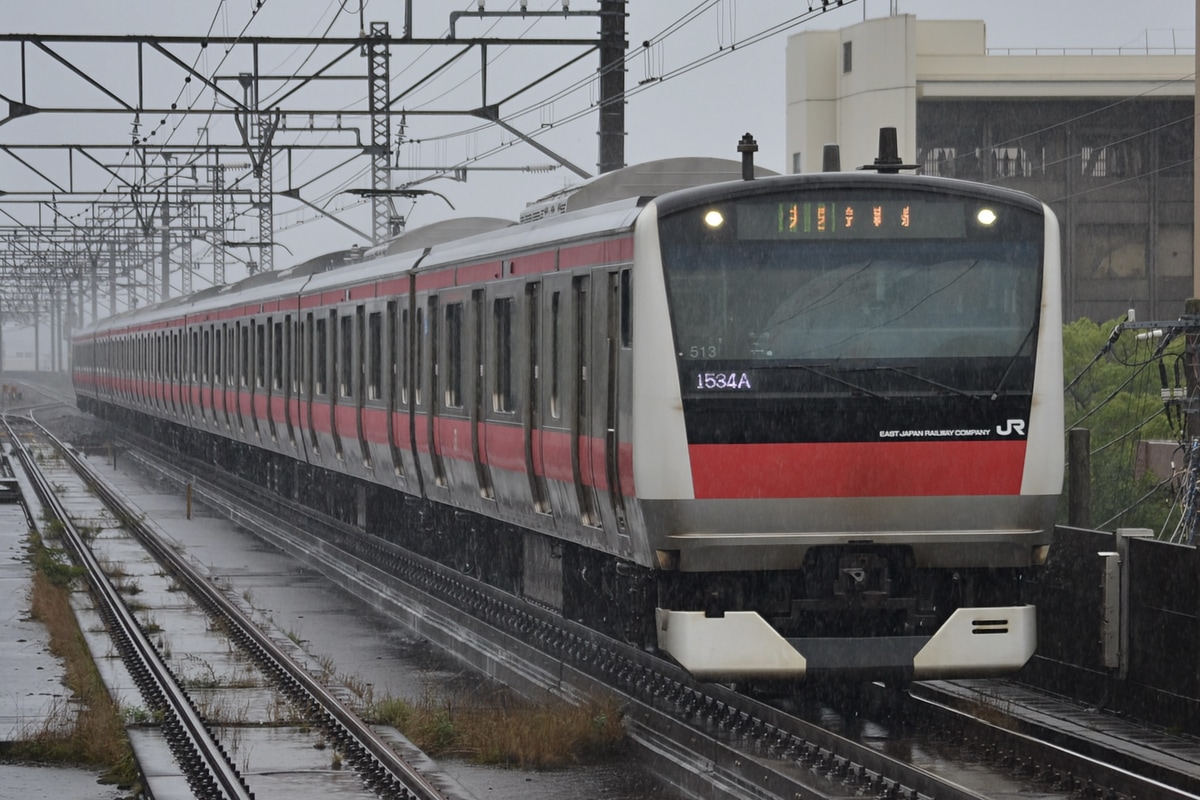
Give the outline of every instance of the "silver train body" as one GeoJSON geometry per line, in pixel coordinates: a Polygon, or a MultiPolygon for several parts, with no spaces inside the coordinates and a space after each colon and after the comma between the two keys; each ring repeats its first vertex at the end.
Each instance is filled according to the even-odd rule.
{"type": "Polygon", "coordinates": [[[999,674],[1020,668],[1037,640],[1035,610],[1019,601],[1019,578],[1046,558],[1063,466],[1059,234],[1050,209],[1020,193],[941,179],[838,173],[725,182],[603,203],[517,225],[478,219],[416,231],[352,264],[297,267],[115,316],[75,336],[73,371],[82,408],[129,424],[262,454],[267,463],[304,465],[354,486],[385,487],[407,498],[495,523],[495,548],[516,548],[514,591],[572,616],[588,616],[571,604],[628,605],[627,616],[653,626],[653,643],[700,677],[722,680],[792,680],[820,674],[921,678],[999,674]],[[577,587],[599,572],[613,579],[583,601],[577,587]]]}

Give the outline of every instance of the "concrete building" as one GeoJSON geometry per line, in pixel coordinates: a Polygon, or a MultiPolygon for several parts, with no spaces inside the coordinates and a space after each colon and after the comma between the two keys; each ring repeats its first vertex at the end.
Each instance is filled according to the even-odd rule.
{"type": "Polygon", "coordinates": [[[789,38],[787,54],[787,142],[793,172],[820,170],[823,144],[840,143],[844,170],[874,161],[880,126],[897,127],[901,158],[928,174],[982,181],[1024,190],[1047,202],[1059,216],[1063,233],[1065,319],[1109,320],[1134,307],[1139,319],[1173,319],[1183,312],[1184,301],[1193,295],[1193,155],[1195,60],[1192,52],[988,52],[983,21],[930,21],[901,15],[873,19],[836,31],[808,31],[789,38]]]}

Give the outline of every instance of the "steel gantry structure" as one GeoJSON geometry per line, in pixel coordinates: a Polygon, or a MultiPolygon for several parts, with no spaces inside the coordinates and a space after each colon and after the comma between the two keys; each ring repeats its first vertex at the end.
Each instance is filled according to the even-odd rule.
{"type": "Polygon", "coordinates": [[[584,178],[590,174],[505,118],[507,106],[592,54],[599,56],[594,80],[598,93],[598,173],[624,166],[625,0],[599,0],[597,9],[572,10],[566,2],[547,10],[488,11],[482,1],[475,10],[450,12],[446,36],[424,37],[415,34],[413,0],[405,0],[399,37],[386,20],[363,25],[358,36],[121,36],[0,34],[0,62],[12,66],[0,79],[0,321],[52,320],[52,337],[62,339],[73,325],[193,289],[194,275],[214,284],[225,283],[227,262],[239,261],[249,273],[275,268],[277,198],[327,218],[372,244],[380,244],[404,229],[395,199],[437,193],[412,187],[439,175],[463,179],[467,170],[565,168],[584,178]],[[411,135],[417,117],[454,117],[485,119],[550,161],[534,167],[459,164],[399,166],[399,148],[421,139],[411,135]],[[599,21],[599,35],[576,37],[464,36],[471,23],[505,18],[566,21],[587,18],[599,21]],[[478,56],[478,104],[407,107],[415,93],[436,83],[475,52],[478,56]],[[539,60],[539,75],[508,80],[503,98],[494,100],[496,78],[489,77],[490,53],[501,47],[540,48],[563,56],[560,64],[539,60]],[[359,172],[369,184],[340,190],[371,204],[370,230],[359,230],[313,197],[323,183],[360,181],[359,172]],[[402,81],[392,71],[392,59],[402,47],[444,54],[427,72],[402,81]],[[299,69],[279,72],[262,65],[286,63],[285,54],[301,49],[311,52],[299,69]],[[399,170],[422,173],[412,180],[395,181],[399,170]],[[315,176],[307,165],[314,153],[322,156],[315,176]]]}

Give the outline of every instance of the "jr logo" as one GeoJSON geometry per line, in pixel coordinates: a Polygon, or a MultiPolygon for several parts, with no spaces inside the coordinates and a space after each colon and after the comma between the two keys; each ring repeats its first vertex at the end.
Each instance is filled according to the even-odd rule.
{"type": "Polygon", "coordinates": [[[1025,435],[1025,421],[1020,419],[1009,419],[1004,427],[997,426],[996,433],[1002,436],[1007,436],[1015,434],[1020,435],[1025,435]]]}

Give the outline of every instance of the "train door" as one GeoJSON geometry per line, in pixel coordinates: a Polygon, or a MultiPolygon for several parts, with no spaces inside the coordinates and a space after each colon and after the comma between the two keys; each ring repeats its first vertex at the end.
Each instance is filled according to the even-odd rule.
{"type": "Polygon", "coordinates": [[[220,427],[224,419],[224,375],[223,371],[224,355],[224,344],[223,325],[213,325],[213,332],[212,389],[211,394],[213,421],[214,427],[220,427]]]}
{"type": "Polygon", "coordinates": [[[288,444],[294,450],[296,446],[294,402],[296,398],[297,386],[296,330],[297,322],[291,315],[286,315],[283,324],[283,373],[281,377],[283,416],[287,433],[288,444]]]}
{"type": "Polygon", "coordinates": [[[427,319],[430,331],[429,340],[429,381],[430,389],[428,423],[429,428],[428,433],[429,449],[434,480],[437,486],[444,487],[448,486],[444,461],[439,449],[437,435],[438,410],[440,403],[439,359],[441,340],[441,332],[439,300],[435,295],[428,298],[427,319]]]}
{"type": "Polygon", "coordinates": [[[574,324],[574,351],[576,362],[573,374],[575,408],[571,417],[572,465],[579,504],[581,523],[590,526],[599,526],[600,520],[597,510],[592,454],[592,409],[591,384],[589,377],[592,344],[591,327],[592,312],[590,290],[590,275],[575,276],[572,282],[572,313],[574,324]]]}
{"type": "Polygon", "coordinates": [[[200,392],[200,412],[205,427],[212,424],[214,411],[212,400],[212,325],[205,325],[202,331],[201,375],[200,392]]]}
{"type": "Polygon", "coordinates": [[[269,403],[267,393],[268,381],[266,373],[267,332],[269,328],[269,319],[265,321],[252,321],[253,338],[251,394],[250,414],[255,437],[260,439],[264,436],[263,429],[269,424],[267,420],[269,403]]]}
{"type": "MultiPolygon", "coordinates": [[[[471,299],[472,310],[470,323],[473,327],[473,358],[467,362],[473,366],[469,379],[474,388],[474,400],[471,404],[470,416],[472,451],[475,464],[480,495],[487,499],[494,499],[495,495],[491,472],[486,459],[480,437],[480,430],[486,417],[485,398],[484,364],[486,359],[484,333],[486,327],[485,314],[485,290],[477,289],[472,292],[471,299]]],[[[511,342],[497,342],[496,346],[509,346],[511,342]]]]}
{"type": "Polygon", "coordinates": [[[187,349],[187,356],[188,362],[185,377],[185,393],[183,399],[184,417],[188,424],[194,426],[199,412],[199,384],[200,370],[199,357],[200,343],[199,331],[194,326],[189,329],[185,329],[185,337],[188,344],[187,349]]]}
{"type": "Polygon", "coordinates": [[[227,427],[232,432],[240,429],[240,420],[238,402],[239,362],[239,332],[240,324],[235,324],[228,327],[226,346],[226,373],[225,396],[227,427]]]}
{"type": "Polygon", "coordinates": [[[616,532],[623,538],[622,545],[628,545],[628,530],[620,466],[620,440],[621,436],[620,393],[625,378],[622,361],[623,348],[627,347],[624,327],[628,318],[629,280],[629,270],[625,269],[607,274],[608,287],[606,309],[606,365],[604,403],[604,434],[606,483],[616,523],[616,532]]]}
{"type": "Polygon", "coordinates": [[[252,328],[251,324],[239,322],[237,326],[238,340],[236,395],[237,429],[240,437],[244,438],[246,431],[247,402],[250,385],[250,375],[252,328]]]}
{"type": "Polygon", "coordinates": [[[346,461],[342,440],[343,431],[339,427],[341,405],[352,408],[349,403],[352,397],[353,383],[353,315],[349,314],[340,315],[335,311],[330,311],[331,365],[332,385],[330,389],[330,404],[332,439],[336,458],[340,462],[346,461]]]}
{"type": "Polygon", "coordinates": [[[320,434],[317,423],[322,417],[329,420],[330,410],[325,404],[328,387],[328,377],[329,355],[328,345],[330,320],[324,315],[318,313],[309,315],[310,338],[308,344],[311,358],[309,417],[312,453],[320,453],[320,434]]]}
{"type": "Polygon", "coordinates": [[[317,435],[316,417],[317,411],[313,408],[317,403],[317,370],[324,362],[317,363],[323,357],[317,355],[318,343],[324,341],[325,321],[318,319],[310,312],[304,324],[305,333],[304,346],[304,391],[305,401],[303,414],[308,433],[308,446],[313,454],[320,451],[320,444],[317,435]]]}
{"type": "Polygon", "coordinates": [[[356,383],[354,395],[356,399],[356,425],[362,466],[368,469],[373,468],[370,447],[366,434],[366,416],[368,403],[377,406],[381,396],[382,348],[382,315],[376,311],[367,314],[365,307],[360,305],[356,308],[355,321],[355,373],[353,378],[356,383]]]}
{"type": "Polygon", "coordinates": [[[386,317],[388,329],[386,334],[392,350],[391,357],[384,363],[384,378],[387,383],[388,411],[388,423],[387,432],[393,470],[397,477],[404,478],[406,474],[404,462],[405,454],[404,442],[411,439],[409,404],[410,398],[410,362],[408,326],[410,314],[407,304],[402,305],[396,301],[388,301],[386,317]]]}
{"type": "Polygon", "coordinates": [[[181,378],[179,364],[180,357],[179,336],[178,331],[172,331],[169,335],[169,365],[168,398],[167,411],[172,415],[178,415],[178,387],[181,378]]]}
{"type": "Polygon", "coordinates": [[[285,362],[284,323],[275,317],[268,321],[270,325],[269,359],[268,406],[267,410],[271,443],[278,443],[278,428],[284,421],[284,366],[285,362]]]}
{"type": "Polygon", "coordinates": [[[535,512],[549,515],[551,508],[541,453],[542,405],[540,401],[542,388],[541,375],[541,282],[534,281],[526,285],[528,351],[527,390],[525,394],[527,405],[525,416],[528,426],[525,442],[527,471],[535,512]]]}

